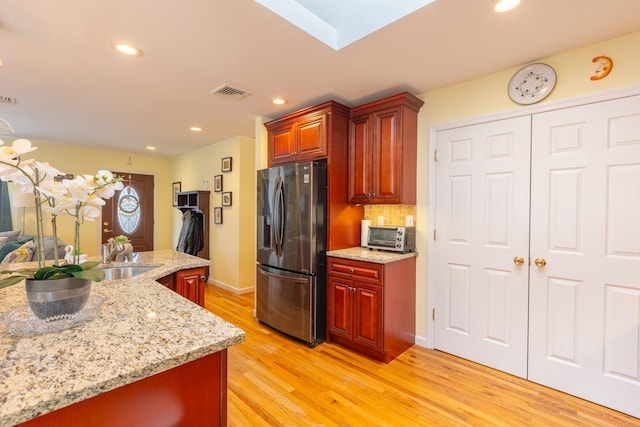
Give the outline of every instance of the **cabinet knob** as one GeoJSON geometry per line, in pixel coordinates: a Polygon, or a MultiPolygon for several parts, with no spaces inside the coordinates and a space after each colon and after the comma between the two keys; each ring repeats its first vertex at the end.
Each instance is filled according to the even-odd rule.
{"type": "Polygon", "coordinates": [[[523,257],[519,256],[515,256],[513,260],[514,264],[518,265],[516,266],[521,266],[523,265],[525,261],[523,257]]]}
{"type": "Polygon", "coordinates": [[[354,269],[352,268],[350,268],[349,271],[352,275],[354,273],[354,269]]]}

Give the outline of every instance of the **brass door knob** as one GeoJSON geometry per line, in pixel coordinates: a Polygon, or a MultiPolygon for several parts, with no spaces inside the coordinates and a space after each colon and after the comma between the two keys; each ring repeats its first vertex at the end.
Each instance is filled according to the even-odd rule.
{"type": "Polygon", "coordinates": [[[547,262],[546,261],[544,258],[536,258],[534,262],[535,262],[536,266],[537,266],[540,268],[541,268],[545,267],[547,262]]]}
{"type": "Polygon", "coordinates": [[[519,256],[515,256],[513,259],[514,264],[518,265],[516,266],[521,266],[523,265],[525,261],[523,257],[519,256]]]}

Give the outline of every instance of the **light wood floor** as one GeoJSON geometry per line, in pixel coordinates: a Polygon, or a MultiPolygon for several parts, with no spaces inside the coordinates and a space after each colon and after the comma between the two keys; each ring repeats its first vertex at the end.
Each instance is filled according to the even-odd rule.
{"type": "Polygon", "coordinates": [[[336,345],[324,343],[312,349],[258,323],[253,316],[254,293],[236,295],[212,285],[206,285],[206,308],[245,331],[246,342],[230,348],[228,354],[228,426],[513,426],[640,426],[640,420],[504,373],[441,352],[414,346],[388,365],[367,358],[336,345]]]}

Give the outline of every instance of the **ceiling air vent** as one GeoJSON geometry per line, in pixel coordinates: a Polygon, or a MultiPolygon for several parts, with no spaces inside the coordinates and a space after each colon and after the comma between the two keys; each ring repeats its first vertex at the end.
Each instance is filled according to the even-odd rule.
{"type": "Polygon", "coordinates": [[[16,99],[15,97],[5,96],[0,95],[0,103],[9,104],[16,104],[16,99]]]}
{"type": "Polygon", "coordinates": [[[212,90],[211,93],[217,95],[224,97],[233,98],[239,100],[243,98],[252,94],[252,92],[230,86],[226,84],[222,84],[222,85],[212,90]]]}

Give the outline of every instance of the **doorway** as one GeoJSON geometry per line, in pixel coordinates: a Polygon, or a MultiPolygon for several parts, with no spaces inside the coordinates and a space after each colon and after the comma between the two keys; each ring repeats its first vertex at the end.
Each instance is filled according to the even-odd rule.
{"type": "Polygon", "coordinates": [[[640,190],[640,96],[639,95],[439,131],[436,137],[435,231],[435,304],[434,347],[636,416],[640,416],[640,286],[640,190]],[[515,372],[508,358],[517,358],[515,372]]]}
{"type": "Polygon", "coordinates": [[[116,236],[123,235],[127,236],[132,243],[134,252],[154,251],[154,219],[155,215],[154,208],[154,176],[122,172],[114,172],[114,174],[123,177],[124,188],[116,193],[112,198],[108,199],[102,209],[102,244],[107,243],[108,239],[116,236]]]}

